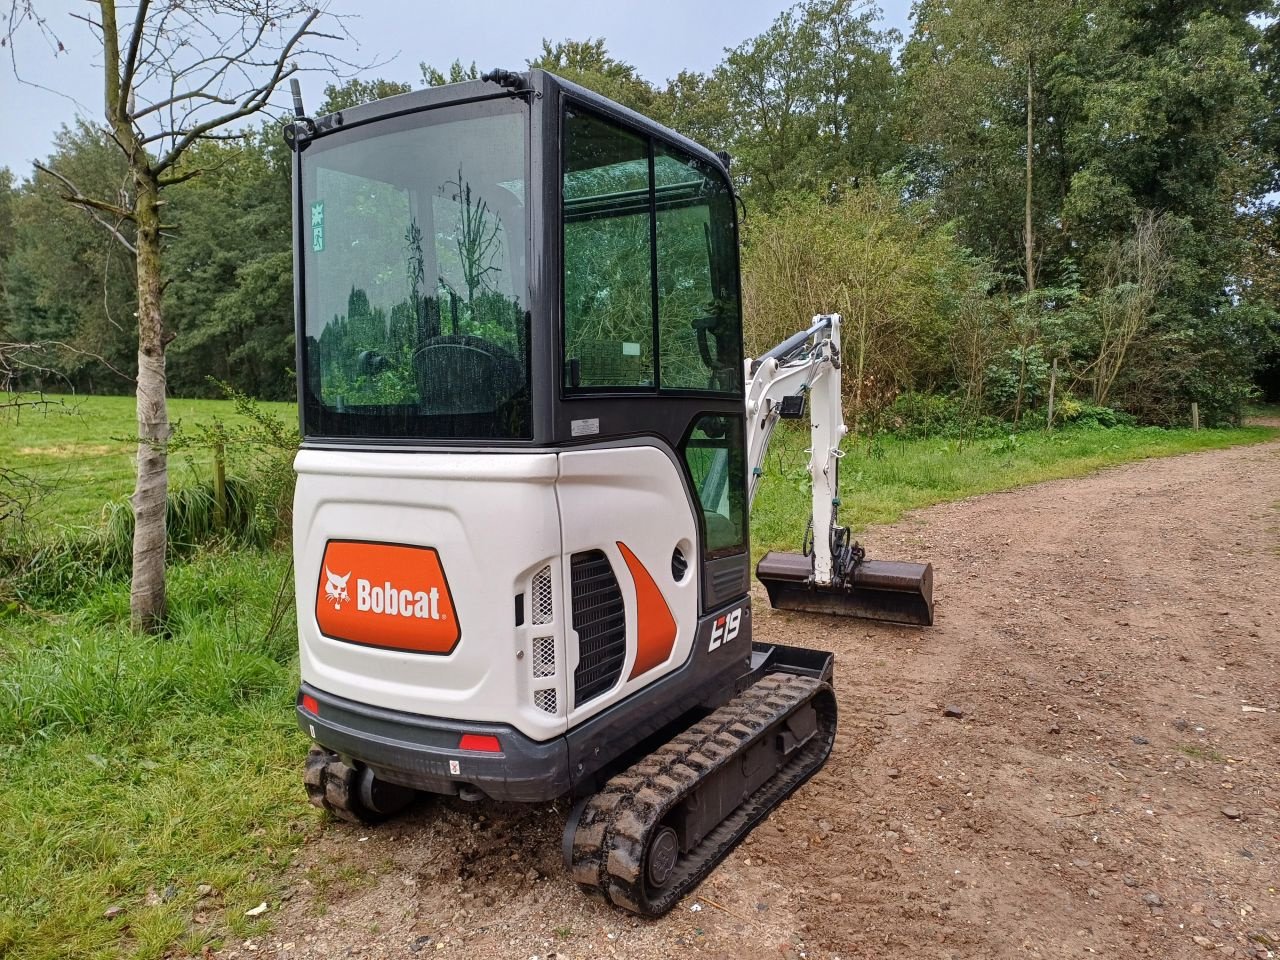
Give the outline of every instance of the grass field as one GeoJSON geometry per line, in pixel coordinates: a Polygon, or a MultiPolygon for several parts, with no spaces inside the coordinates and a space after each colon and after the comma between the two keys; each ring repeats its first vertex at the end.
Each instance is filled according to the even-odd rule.
{"type": "MultiPolygon", "coordinates": [[[[0,590],[0,771],[0,956],[37,960],[200,955],[201,947],[242,940],[269,925],[294,848],[321,821],[301,796],[299,764],[307,746],[291,717],[297,665],[289,560],[285,552],[209,546],[171,567],[169,635],[142,639],[128,630],[128,584],[122,577],[69,581],[58,597],[0,590]],[[247,918],[244,911],[265,900],[270,908],[262,918],[247,918]]],[[[1050,478],[1077,475],[1109,464],[1269,439],[1278,431],[1255,428],[1235,431],[1078,430],[981,440],[963,446],[943,440],[880,441],[870,449],[851,444],[842,469],[843,518],[856,527],[894,520],[911,508],[1050,478]]],[[[86,398],[63,408],[0,422],[0,464],[37,473],[51,485],[33,514],[39,528],[94,524],[104,501],[129,493],[132,401],[126,398],[86,398]]],[[[752,522],[754,549],[796,549],[806,520],[803,433],[778,436],[752,522]]],[[[173,401],[173,413],[189,422],[232,418],[232,406],[223,401],[173,401]]],[[[174,472],[178,481],[207,479],[207,462],[182,455],[174,472]]],[[[279,403],[270,409],[291,418],[293,406],[279,403]]]]}
{"type": "MultiPolygon", "coordinates": [[[[106,500],[128,496],[133,490],[133,459],[136,449],[135,399],[121,396],[86,397],[47,395],[48,405],[23,408],[16,413],[0,414],[0,463],[19,469],[53,489],[53,495],[41,497],[34,506],[33,519],[43,523],[91,524],[97,521],[106,500]]],[[[170,420],[181,429],[218,420],[231,424],[241,420],[228,400],[169,400],[170,420]]],[[[170,463],[171,483],[208,479],[211,458],[207,450],[179,453],[170,463]]],[[[263,403],[259,406],[290,422],[297,422],[295,403],[263,403]]]]}

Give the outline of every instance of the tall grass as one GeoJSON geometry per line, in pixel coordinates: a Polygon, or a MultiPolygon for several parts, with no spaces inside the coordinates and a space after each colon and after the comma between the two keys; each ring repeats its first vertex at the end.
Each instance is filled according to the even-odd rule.
{"type": "MultiPolygon", "coordinates": [[[[117,499],[102,506],[103,521],[97,526],[58,527],[14,525],[0,536],[0,602],[7,597],[26,603],[63,609],[76,604],[103,579],[127,577],[131,564],[134,518],[129,502],[117,499]]],[[[236,546],[266,547],[278,528],[261,522],[256,486],[249,480],[227,477],[225,517],[219,526],[212,483],[194,484],[170,490],[167,500],[166,521],[170,555],[176,559],[190,554],[202,545],[218,542],[236,546]]]]}
{"type": "Polygon", "coordinates": [[[74,956],[167,957],[178,940],[196,954],[202,944],[257,929],[242,913],[272,892],[272,877],[313,819],[299,785],[299,762],[306,744],[294,726],[290,708],[296,684],[296,639],[287,557],[251,548],[213,548],[171,569],[169,635],[141,638],[128,628],[128,587],[124,581],[100,581],[70,614],[10,612],[0,623],[0,798],[0,955],[46,960],[74,956]],[[211,883],[220,893],[201,902],[195,887],[211,883]],[[103,919],[106,909],[118,906],[125,911],[118,920],[103,919]],[[192,922],[196,908],[207,916],[204,925],[192,922]]]}

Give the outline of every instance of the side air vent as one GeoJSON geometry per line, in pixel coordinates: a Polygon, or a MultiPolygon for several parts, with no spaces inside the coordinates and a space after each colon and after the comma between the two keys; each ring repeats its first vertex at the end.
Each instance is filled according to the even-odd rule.
{"type": "Polygon", "coordinates": [[[533,678],[543,678],[553,676],[556,671],[555,642],[554,637],[535,637],[532,642],[532,661],[531,665],[533,678]]]}
{"type": "Polygon", "coordinates": [[[537,690],[534,694],[534,702],[536,707],[548,713],[553,714],[557,713],[557,695],[555,689],[549,689],[537,690]]]}
{"type": "Polygon", "coordinates": [[[551,623],[554,617],[554,608],[552,592],[551,567],[547,564],[533,578],[531,592],[532,622],[535,626],[551,623]]]}
{"type": "Polygon", "coordinates": [[[612,688],[620,677],[626,654],[626,629],[624,603],[618,583],[607,558],[602,551],[590,551],[573,555],[571,559],[573,625],[579,637],[579,664],[575,671],[575,706],[579,706],[612,688]]]}
{"type": "Polygon", "coordinates": [[[671,562],[671,570],[673,579],[678,582],[682,581],[688,569],[688,562],[682,550],[677,546],[673,551],[671,562]]]}

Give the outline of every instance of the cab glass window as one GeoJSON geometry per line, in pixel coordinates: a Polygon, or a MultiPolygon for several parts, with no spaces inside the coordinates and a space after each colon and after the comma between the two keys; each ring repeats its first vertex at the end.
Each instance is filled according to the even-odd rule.
{"type": "Polygon", "coordinates": [[[742,387],[741,319],[733,196],[723,171],[688,154],[572,105],[565,111],[563,157],[564,385],[568,391],[598,389],[656,389],[684,392],[741,393],[742,387]]]}
{"type": "Polygon", "coordinates": [[[531,436],[528,289],[524,250],[528,227],[524,198],[528,113],[524,103],[494,102],[428,110],[325,136],[310,144],[301,161],[304,343],[303,422],[307,435],[350,437],[522,439],[531,436]]]}
{"type": "Polygon", "coordinates": [[[654,387],[652,304],[652,265],[649,194],[649,146],[646,139],[595,116],[570,110],[565,117],[563,192],[564,210],[564,382],[566,387],[654,387]]]}
{"type": "Polygon", "coordinates": [[[703,534],[704,558],[709,560],[741,553],[746,547],[747,538],[745,492],[743,481],[745,474],[745,448],[742,419],[734,416],[706,415],[696,420],[681,449],[700,503],[703,534]]]}
{"type": "Polygon", "coordinates": [[[708,165],[667,146],[658,145],[654,165],[659,332],[662,387],[671,389],[731,391],[742,390],[742,356],[732,194],[723,176],[708,165]]]}

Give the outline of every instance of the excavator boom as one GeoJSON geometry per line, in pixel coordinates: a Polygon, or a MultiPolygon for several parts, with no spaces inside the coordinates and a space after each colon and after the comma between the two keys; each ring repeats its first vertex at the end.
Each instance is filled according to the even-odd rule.
{"type": "Polygon", "coordinates": [[[811,482],[811,542],[802,554],[771,551],[760,560],[755,573],[768,592],[771,605],[775,608],[920,625],[933,624],[932,567],[928,564],[867,559],[861,544],[850,542],[848,529],[836,524],[837,509],[840,505],[839,466],[843,454],[841,442],[846,433],[841,404],[840,315],[816,315],[810,327],[794,335],[759,358],[746,361],[749,489],[752,502],[763,473],[763,463],[773,431],[780,419],[799,419],[807,408],[810,422],[809,471],[811,482]]]}

